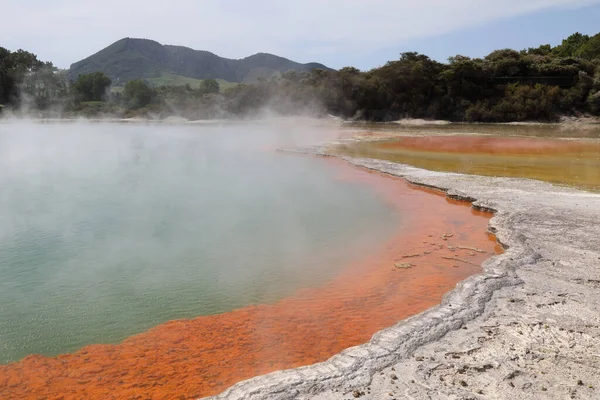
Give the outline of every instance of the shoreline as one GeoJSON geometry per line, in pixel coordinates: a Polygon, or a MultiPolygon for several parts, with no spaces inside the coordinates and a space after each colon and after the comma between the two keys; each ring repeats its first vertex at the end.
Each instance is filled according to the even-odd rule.
{"type": "Polygon", "coordinates": [[[448,135],[404,135],[386,140],[362,140],[332,144],[328,151],[338,155],[359,158],[372,158],[405,164],[432,171],[461,173],[470,175],[495,176],[536,179],[559,185],[597,192],[600,190],[600,141],[595,139],[555,138],[470,135],[460,136],[448,135]]]}
{"type": "Polygon", "coordinates": [[[39,123],[67,123],[82,122],[99,123],[103,122],[110,123],[136,123],[140,124],[157,123],[181,125],[192,124],[210,124],[245,123],[294,120],[324,122],[336,125],[350,127],[354,126],[363,130],[365,126],[375,126],[400,129],[405,128],[425,128],[429,129],[437,127],[441,129],[450,126],[465,126],[484,127],[488,126],[511,127],[560,127],[576,129],[591,129],[600,128],[600,117],[573,117],[563,116],[557,121],[534,121],[490,122],[474,122],[409,118],[390,121],[348,120],[332,115],[317,116],[311,115],[275,115],[267,116],[261,115],[233,118],[199,119],[190,119],[176,115],[172,115],[162,118],[144,117],[140,116],[132,117],[123,117],[111,115],[99,116],[70,115],[66,117],[56,116],[41,116],[9,114],[0,115],[0,123],[30,122],[39,123]]]}
{"type": "Polygon", "coordinates": [[[116,394],[119,399],[132,397],[171,398],[174,394],[190,398],[219,393],[242,379],[274,371],[323,361],[351,346],[366,342],[377,331],[439,303],[443,295],[466,277],[478,273],[482,262],[497,252],[495,241],[485,233],[491,214],[473,212],[466,204],[448,200],[439,193],[412,186],[405,181],[351,166],[340,160],[325,160],[336,171],[335,178],[362,186],[387,203],[394,214],[398,212],[402,222],[394,230],[391,237],[377,244],[376,248],[365,249],[365,256],[346,265],[341,273],[322,286],[303,289],[273,304],[251,306],[218,315],[171,321],[129,338],[117,345],[91,345],[73,353],[51,358],[34,355],[0,368],[0,397],[17,398],[65,396],[65,398],[100,397],[116,394]],[[449,249],[450,245],[471,247],[486,250],[449,249]],[[458,254],[464,261],[449,260],[458,254]]]}
{"type": "MultiPolygon", "coordinates": [[[[239,383],[213,399],[344,399],[349,397],[374,398],[524,398],[597,398],[599,388],[593,387],[600,379],[600,355],[595,354],[600,343],[600,195],[526,179],[482,177],[430,171],[385,161],[340,157],[350,164],[404,178],[410,183],[444,191],[448,197],[468,201],[476,208],[495,211],[489,225],[506,252],[483,263],[484,271],[463,281],[452,291],[445,295],[440,305],[376,333],[368,343],[346,350],[323,363],[297,369],[278,372],[239,383]]],[[[322,147],[307,153],[331,157],[322,147]]]]}

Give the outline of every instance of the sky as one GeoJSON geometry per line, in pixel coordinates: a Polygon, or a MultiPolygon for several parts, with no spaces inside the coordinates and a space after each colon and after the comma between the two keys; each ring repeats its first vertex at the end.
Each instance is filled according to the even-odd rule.
{"type": "Polygon", "coordinates": [[[124,37],[149,38],[164,44],[180,45],[212,52],[227,58],[242,58],[258,52],[269,52],[300,62],[320,62],[335,69],[351,65],[366,70],[382,65],[387,61],[396,59],[402,51],[415,51],[426,54],[439,61],[446,61],[448,57],[458,54],[479,58],[496,49],[536,47],[541,44],[558,45],[563,38],[577,31],[588,34],[600,33],[600,0],[306,0],[300,1],[228,0],[0,0],[0,9],[3,16],[0,26],[0,46],[13,50],[20,48],[33,52],[43,61],[51,61],[60,68],[65,68],[124,37]]]}

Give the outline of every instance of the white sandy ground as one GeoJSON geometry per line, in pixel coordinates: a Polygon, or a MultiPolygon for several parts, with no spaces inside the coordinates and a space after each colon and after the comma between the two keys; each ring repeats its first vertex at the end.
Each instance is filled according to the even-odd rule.
{"type": "MultiPolygon", "coordinates": [[[[325,362],[297,369],[277,372],[239,383],[214,399],[481,399],[600,399],[600,195],[526,179],[481,177],[429,171],[386,161],[345,158],[352,164],[403,177],[412,182],[445,190],[449,196],[472,201],[474,206],[495,211],[489,227],[506,248],[506,252],[487,261],[481,274],[470,277],[445,296],[441,304],[374,335],[370,342],[347,350],[325,362]]],[[[324,150],[319,148],[311,152],[324,154],[324,150]]]]}

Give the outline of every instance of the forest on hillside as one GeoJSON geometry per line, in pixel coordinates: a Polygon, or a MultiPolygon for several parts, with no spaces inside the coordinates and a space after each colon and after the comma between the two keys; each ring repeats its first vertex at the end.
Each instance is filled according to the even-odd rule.
{"type": "Polygon", "coordinates": [[[600,34],[592,36],[575,33],[556,46],[544,45],[519,51],[508,49],[497,50],[482,58],[471,58],[459,55],[450,58],[447,63],[440,63],[422,54],[411,52],[401,54],[399,59],[368,71],[347,67],[337,71],[314,70],[301,73],[290,71],[279,77],[247,85],[242,84],[221,91],[216,80],[204,80],[198,87],[184,86],[167,86],[153,87],[141,78],[128,82],[121,92],[111,91],[111,80],[100,72],[81,75],[74,81],[69,80],[66,71],[58,71],[51,63],[39,61],[35,55],[22,50],[12,52],[0,47],[0,104],[14,114],[34,112],[38,115],[71,116],[79,115],[124,117],[143,116],[162,118],[175,115],[191,119],[236,118],[252,117],[265,110],[284,115],[307,114],[315,116],[329,114],[352,120],[391,121],[403,118],[419,118],[474,122],[553,121],[565,115],[600,115],[600,34]]]}

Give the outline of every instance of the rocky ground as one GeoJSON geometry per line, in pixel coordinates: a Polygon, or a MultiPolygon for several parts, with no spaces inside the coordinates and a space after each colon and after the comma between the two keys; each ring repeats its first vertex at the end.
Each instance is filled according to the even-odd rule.
{"type": "Polygon", "coordinates": [[[489,227],[506,249],[505,253],[486,261],[482,274],[467,279],[444,298],[442,304],[374,335],[370,343],[349,349],[323,363],[293,370],[278,372],[240,383],[216,398],[223,399],[487,399],[600,399],[600,195],[524,179],[480,177],[428,171],[385,161],[346,158],[352,164],[404,177],[412,182],[446,191],[449,196],[471,201],[475,207],[496,211],[489,227]]]}

